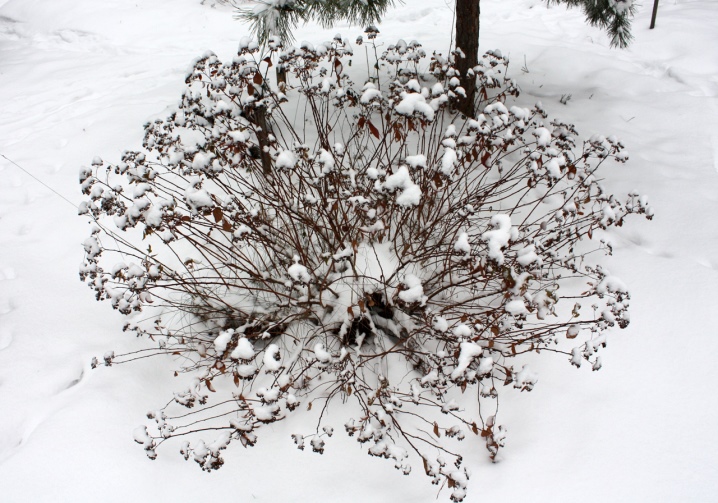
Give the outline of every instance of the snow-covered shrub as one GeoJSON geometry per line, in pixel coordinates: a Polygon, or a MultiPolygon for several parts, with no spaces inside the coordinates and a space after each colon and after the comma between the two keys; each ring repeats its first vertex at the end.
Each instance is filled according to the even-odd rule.
{"type": "Polygon", "coordinates": [[[325,44],[283,50],[274,42],[266,52],[245,40],[236,59],[226,64],[210,53],[195,62],[177,110],[166,119],[147,124],[142,150],[126,152],[117,165],[97,159],[79,175],[86,200],[79,211],[92,219],[80,276],[97,294],[130,319],[126,329],[149,339],[146,349],[124,355],[105,354],[105,365],[156,355],[170,355],[178,371],[193,375],[192,386],[176,393],[170,404],[149,414],[153,426],[137,428],[134,437],[154,460],[157,446],[176,435],[187,438],[180,451],[209,471],[223,465],[222,450],[232,443],[254,446],[265,424],[300,415],[312,418],[313,429],[292,435],[297,448],[323,453],[334,430],[326,421],[327,406],[342,406],[345,432],[367,446],[369,455],[390,459],[401,472],[410,473],[413,458],[435,484],[446,481],[456,501],[464,499],[469,472],[463,469],[460,440],[471,450],[479,440],[495,458],[507,431],[497,421],[498,396],[504,388],[530,392],[538,378],[529,365],[533,358],[562,355],[575,366],[601,367],[598,350],[606,344],[606,329],[627,326],[629,294],[624,284],[594,260],[594,251],[610,252],[610,246],[596,236],[609,226],[622,225],[627,214],[652,215],[645,198],[631,193],[625,203],[604,191],[595,172],[606,160],[625,162],[622,143],[610,136],[578,141],[573,125],[549,120],[540,104],[528,109],[512,103],[518,88],[505,75],[507,60],[497,52],[488,53],[475,69],[483,113],[475,121],[464,118],[451,107],[463,93],[450,58],[432,55],[429,64],[419,43],[399,41],[380,56],[381,76],[356,87],[347,73],[354,51],[340,36],[325,44]],[[273,60],[285,65],[290,76],[285,96],[266,81],[273,60]],[[202,439],[210,431],[218,438],[202,439]]]}

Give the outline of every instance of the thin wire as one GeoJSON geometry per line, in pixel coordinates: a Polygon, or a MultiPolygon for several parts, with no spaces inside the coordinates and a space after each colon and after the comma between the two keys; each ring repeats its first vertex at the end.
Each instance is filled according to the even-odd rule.
{"type": "Polygon", "coordinates": [[[48,189],[53,192],[53,193],[73,206],[73,208],[78,209],[78,205],[74,203],[54,189],[44,182],[25,169],[17,163],[9,158],[3,154],[0,154],[0,157],[2,157],[6,160],[11,163],[24,172],[29,176],[48,189]]]}
{"type": "MultiPolygon", "coordinates": [[[[0,157],[2,157],[17,167],[39,183],[51,191],[56,195],[62,199],[70,204],[74,208],[78,211],[79,206],[74,203],[54,189],[32,174],[25,169],[17,163],[6,156],[0,153],[0,157]]],[[[113,239],[116,243],[119,249],[120,245],[117,238],[122,239],[117,234],[112,231],[103,228],[103,231],[113,239]]],[[[120,252],[123,256],[124,256],[124,252],[120,252]]],[[[93,216],[93,220],[95,220],[93,216]]]]}

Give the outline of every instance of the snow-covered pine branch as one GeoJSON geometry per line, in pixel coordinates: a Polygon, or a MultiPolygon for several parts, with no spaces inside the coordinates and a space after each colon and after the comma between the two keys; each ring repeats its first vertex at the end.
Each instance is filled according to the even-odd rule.
{"type": "Polygon", "coordinates": [[[363,27],[379,21],[386,10],[399,2],[395,0],[261,0],[251,7],[237,6],[237,18],[248,22],[254,35],[263,44],[267,42],[271,36],[277,36],[284,44],[293,41],[292,31],[300,23],[313,20],[328,28],[339,21],[346,21],[363,27]]]}

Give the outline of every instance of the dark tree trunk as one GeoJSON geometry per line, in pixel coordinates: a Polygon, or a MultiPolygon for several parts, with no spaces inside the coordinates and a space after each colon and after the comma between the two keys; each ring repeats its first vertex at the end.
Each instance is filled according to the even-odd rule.
{"type": "Polygon", "coordinates": [[[468,71],[474,68],[478,63],[480,12],[480,0],[456,0],[456,46],[462,50],[466,57],[457,61],[457,68],[461,74],[461,84],[466,92],[466,97],[460,105],[460,111],[470,117],[474,117],[475,96],[476,92],[475,75],[467,75],[468,71]]]}
{"type": "Polygon", "coordinates": [[[660,0],[654,0],[654,3],[652,13],[651,21],[650,25],[650,29],[654,29],[655,27],[656,20],[659,1],[660,0]]]}
{"type": "Polygon", "coordinates": [[[259,148],[256,154],[257,158],[261,161],[263,173],[266,177],[272,176],[272,158],[268,151],[269,145],[269,134],[271,134],[271,126],[267,118],[267,111],[265,106],[260,106],[249,110],[244,114],[248,120],[255,125],[255,130],[258,140],[259,148]]]}
{"type": "Polygon", "coordinates": [[[277,84],[278,88],[282,93],[286,92],[287,80],[287,74],[286,69],[282,64],[277,64],[276,68],[276,72],[277,84]]]}

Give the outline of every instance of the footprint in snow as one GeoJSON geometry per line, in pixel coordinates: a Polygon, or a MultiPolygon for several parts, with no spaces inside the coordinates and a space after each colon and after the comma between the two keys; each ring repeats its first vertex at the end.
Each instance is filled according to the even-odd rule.
{"type": "Polygon", "coordinates": [[[432,8],[426,8],[418,11],[414,11],[407,15],[403,16],[403,20],[409,22],[415,22],[421,19],[425,18],[429,16],[433,13],[434,9],[432,8]]]}
{"type": "Polygon", "coordinates": [[[0,39],[14,40],[18,40],[25,37],[22,31],[18,27],[19,22],[16,20],[7,16],[0,15],[0,39]]]}
{"type": "Polygon", "coordinates": [[[16,279],[17,276],[15,270],[11,267],[6,267],[0,270],[0,280],[11,280],[16,279]]]}
{"type": "Polygon", "coordinates": [[[8,330],[4,329],[0,329],[0,351],[4,350],[10,346],[13,340],[12,333],[8,330]]]}
{"type": "Polygon", "coordinates": [[[65,386],[64,390],[67,390],[75,386],[81,382],[85,374],[84,368],[78,377],[69,382],[67,386],[65,386]]]}
{"type": "Polygon", "coordinates": [[[703,258],[694,258],[695,262],[704,267],[708,269],[710,269],[714,271],[718,270],[718,260],[712,259],[714,260],[703,258]]]}
{"type": "Polygon", "coordinates": [[[9,298],[0,301],[0,315],[5,315],[10,313],[15,310],[17,306],[14,300],[9,298]]]}
{"type": "Polygon", "coordinates": [[[102,41],[101,37],[94,33],[81,30],[69,29],[61,29],[54,32],[50,35],[50,40],[61,45],[82,51],[87,50],[92,50],[98,47],[102,41]]]}

